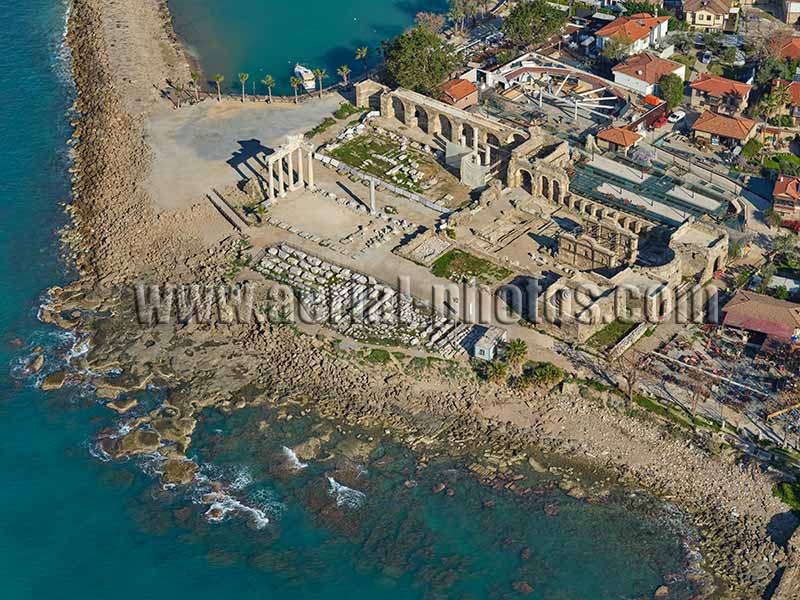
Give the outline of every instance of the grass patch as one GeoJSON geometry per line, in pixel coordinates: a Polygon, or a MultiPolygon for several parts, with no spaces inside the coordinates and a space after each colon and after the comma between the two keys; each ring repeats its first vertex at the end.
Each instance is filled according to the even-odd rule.
{"type": "Polygon", "coordinates": [[[343,102],[337,110],[333,114],[335,118],[341,120],[346,119],[355,114],[358,114],[364,111],[365,109],[358,108],[348,102],[343,102]]]}
{"type": "Polygon", "coordinates": [[[497,265],[487,260],[472,255],[458,249],[452,249],[434,262],[431,268],[433,274],[437,276],[460,282],[474,278],[482,283],[490,285],[506,278],[513,273],[509,269],[497,265]]]}
{"type": "Polygon", "coordinates": [[[618,319],[608,325],[589,338],[588,344],[593,347],[603,351],[609,350],[612,348],[627,335],[636,328],[638,324],[634,322],[618,319]]]}
{"type": "Polygon", "coordinates": [[[791,507],[796,510],[800,510],[800,485],[786,482],[785,482],[774,485],[773,490],[773,496],[778,498],[791,507]]]}
{"type": "Polygon", "coordinates": [[[386,364],[391,362],[391,355],[388,351],[381,349],[373,349],[366,355],[365,359],[369,362],[375,364],[386,364]]]}
{"type": "Polygon", "coordinates": [[[314,138],[336,124],[336,120],[330,117],[328,117],[321,123],[305,134],[305,137],[308,139],[314,138]]]}

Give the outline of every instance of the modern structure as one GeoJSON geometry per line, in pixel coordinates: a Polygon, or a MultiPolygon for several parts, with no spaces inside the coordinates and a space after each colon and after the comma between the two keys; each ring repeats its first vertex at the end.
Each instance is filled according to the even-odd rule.
{"type": "Polygon", "coordinates": [[[691,92],[691,106],[697,110],[706,109],[721,114],[732,116],[737,116],[742,114],[748,106],[749,95],[753,87],[749,84],[705,73],[701,75],[690,84],[691,92]]]}
{"type": "Polygon", "coordinates": [[[757,130],[755,121],[742,117],[730,117],[707,110],[694,121],[692,128],[695,139],[702,140],[714,145],[719,144],[731,147],[744,144],[753,137],[757,130]]]}
{"type": "Polygon", "coordinates": [[[686,76],[686,69],[685,65],[669,60],[661,58],[651,53],[647,52],[631,56],[613,67],[614,82],[635,91],[644,96],[656,93],[659,82],[663,77],[674,74],[684,80],[686,76]]]}
{"type": "Polygon", "coordinates": [[[776,212],[786,219],[794,220],[800,218],[800,177],[779,175],[775,182],[773,190],[773,207],[776,212]]]}
{"type": "Polygon", "coordinates": [[[632,15],[620,17],[598,30],[595,34],[598,48],[602,50],[612,41],[622,45],[627,48],[627,54],[632,55],[660,46],[668,31],[669,16],[654,16],[648,13],[637,13],[632,15]]]}

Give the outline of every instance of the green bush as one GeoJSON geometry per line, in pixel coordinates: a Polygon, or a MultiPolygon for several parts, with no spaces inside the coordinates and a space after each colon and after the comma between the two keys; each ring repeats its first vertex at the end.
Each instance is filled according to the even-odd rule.
{"type": "Polygon", "coordinates": [[[363,109],[355,107],[355,106],[348,102],[343,102],[337,110],[333,114],[335,118],[341,120],[346,119],[353,115],[358,113],[363,112],[363,109]]]}
{"type": "Polygon", "coordinates": [[[336,120],[328,116],[324,121],[308,132],[305,135],[306,138],[310,139],[322,133],[331,127],[336,124],[336,120]]]}
{"type": "Polygon", "coordinates": [[[791,507],[796,510],[800,510],[800,484],[784,482],[775,485],[773,488],[773,496],[778,498],[791,507]]]}

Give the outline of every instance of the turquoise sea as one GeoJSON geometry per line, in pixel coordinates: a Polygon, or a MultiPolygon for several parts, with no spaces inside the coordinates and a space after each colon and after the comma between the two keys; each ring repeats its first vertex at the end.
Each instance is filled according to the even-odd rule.
{"type": "MultiPolygon", "coordinates": [[[[220,523],[210,523],[197,501],[204,488],[161,489],[148,461],[108,462],[95,449],[95,434],[105,426],[119,426],[86,387],[70,387],[47,395],[37,390],[35,377],[25,377],[21,368],[38,345],[46,353],[45,373],[59,368],[74,349],[75,338],[37,322],[36,312],[48,285],[70,281],[69,266],[61,263],[56,232],[65,222],[61,204],[69,201],[67,138],[73,92],[61,46],[66,7],[61,0],[0,1],[4,18],[0,25],[0,80],[3,102],[0,118],[0,279],[6,292],[0,308],[0,443],[4,483],[0,504],[0,597],[11,600],[92,599],[136,600],[177,598],[304,599],[375,598],[390,600],[449,598],[530,598],[536,600],[614,600],[649,596],[665,577],[675,577],[673,598],[687,599],[692,592],[681,576],[686,552],[673,519],[642,497],[613,496],[607,504],[596,505],[567,498],[543,479],[540,492],[524,499],[480,487],[459,464],[441,460],[416,473],[414,455],[384,442],[356,460],[293,464],[284,448],[305,441],[311,427],[330,426],[302,419],[280,420],[267,408],[248,409],[230,417],[209,412],[199,427],[192,456],[203,465],[203,477],[226,483],[228,516],[220,523]],[[453,495],[432,493],[437,483],[445,483],[453,495]],[[417,487],[403,485],[414,478],[417,487]]],[[[180,2],[182,18],[198,31],[210,31],[209,14],[214,14],[214,27],[238,40],[236,48],[256,47],[280,31],[283,43],[274,45],[269,60],[279,65],[292,55],[324,56],[324,46],[349,47],[362,38],[372,44],[410,21],[416,6],[377,0],[357,14],[362,33],[349,32],[350,18],[333,23],[333,13],[347,13],[348,3],[306,2],[291,5],[307,29],[303,35],[255,24],[242,7],[252,4],[256,13],[267,14],[262,2],[180,2]],[[392,15],[391,28],[383,30],[382,8],[392,15]]],[[[226,72],[244,68],[232,50],[219,59],[226,72]]],[[[351,441],[333,433],[329,441],[340,456],[351,441]]],[[[197,44],[201,56],[214,49],[197,44]]]]}

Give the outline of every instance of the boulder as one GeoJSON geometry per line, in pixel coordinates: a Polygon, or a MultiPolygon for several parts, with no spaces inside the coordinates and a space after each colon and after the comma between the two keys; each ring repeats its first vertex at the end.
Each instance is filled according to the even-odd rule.
{"type": "Polygon", "coordinates": [[[197,471],[198,467],[195,463],[189,460],[171,459],[166,461],[163,468],[162,479],[163,483],[167,484],[186,485],[192,482],[197,471]]]}
{"type": "Polygon", "coordinates": [[[61,389],[63,387],[66,377],[66,372],[62,371],[58,371],[47,376],[42,383],[40,387],[44,391],[48,391],[61,389]]]}
{"type": "Polygon", "coordinates": [[[120,440],[117,452],[117,456],[131,456],[155,452],[160,447],[160,436],[154,431],[139,429],[129,433],[120,440]]]}

